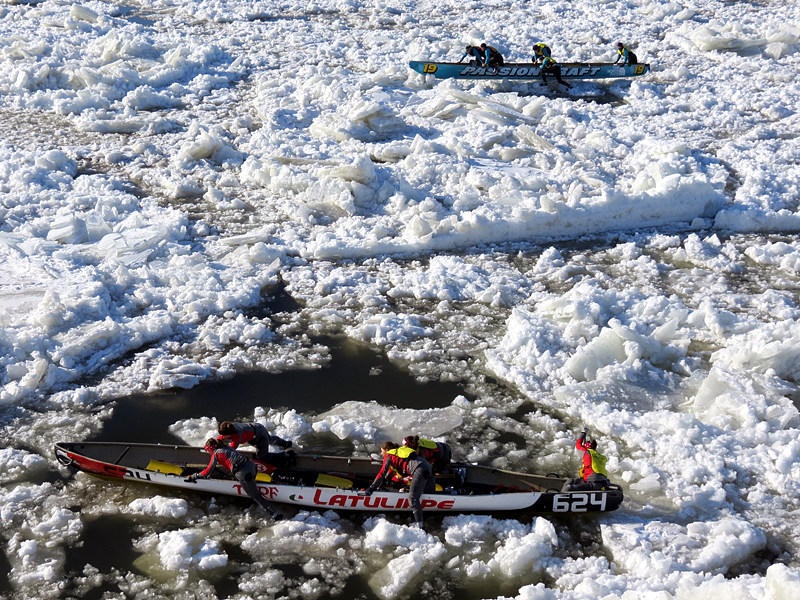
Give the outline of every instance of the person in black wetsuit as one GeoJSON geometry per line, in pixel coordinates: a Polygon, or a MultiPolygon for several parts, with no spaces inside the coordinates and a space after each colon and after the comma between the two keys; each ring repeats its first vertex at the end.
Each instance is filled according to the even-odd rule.
{"type": "Polygon", "coordinates": [[[218,466],[232,474],[235,479],[240,483],[243,490],[270,515],[273,520],[278,521],[284,519],[283,515],[276,511],[262,495],[256,483],[257,468],[254,462],[236,450],[224,445],[218,439],[211,438],[205,441],[204,450],[212,456],[207,467],[199,473],[187,477],[184,481],[194,483],[199,479],[204,479],[210,476],[214,468],[218,466]]]}
{"type": "Polygon", "coordinates": [[[423,512],[420,498],[423,493],[431,493],[435,491],[435,480],[432,465],[408,446],[402,446],[388,440],[381,447],[381,453],[383,460],[381,469],[370,486],[358,494],[369,496],[395,475],[411,478],[409,489],[409,499],[416,526],[423,529],[423,512]]]}
{"type": "Polygon", "coordinates": [[[621,59],[623,65],[634,65],[638,63],[638,59],[635,53],[625,46],[622,42],[618,42],[617,47],[618,56],[614,62],[616,65],[621,59]]]}
{"type": "Polygon", "coordinates": [[[483,64],[488,68],[492,69],[496,72],[498,68],[504,64],[504,59],[501,53],[495,48],[484,43],[482,43],[480,47],[484,54],[485,59],[483,64]]]}
{"type": "Polygon", "coordinates": [[[572,88],[572,85],[562,80],[561,75],[561,68],[559,64],[554,61],[551,57],[544,57],[541,66],[542,85],[547,85],[547,75],[554,75],[558,83],[563,85],[568,88],[572,88]]]}
{"type": "Polygon", "coordinates": [[[484,43],[479,46],[475,46],[467,45],[464,54],[458,62],[460,63],[466,56],[472,56],[474,61],[480,66],[489,68],[496,72],[498,67],[504,65],[504,59],[501,53],[495,48],[484,43]]]}
{"type": "Polygon", "coordinates": [[[404,437],[403,445],[408,446],[429,462],[432,466],[435,473],[440,473],[451,464],[452,456],[452,450],[448,444],[420,437],[416,435],[404,437]]]}
{"type": "Polygon", "coordinates": [[[541,43],[537,43],[533,45],[533,51],[534,55],[531,60],[536,64],[540,64],[543,59],[546,58],[551,57],[551,51],[548,45],[541,43]]]}
{"type": "Polygon", "coordinates": [[[258,423],[239,423],[227,421],[223,421],[218,428],[219,435],[216,439],[230,443],[231,448],[235,450],[243,443],[249,443],[257,448],[256,457],[259,461],[265,462],[276,467],[285,467],[290,465],[294,456],[293,451],[289,451],[293,444],[291,440],[285,440],[268,432],[265,426],[258,423]],[[269,452],[272,445],[281,447],[288,451],[277,453],[269,452]]]}
{"type": "Polygon", "coordinates": [[[458,62],[460,63],[465,58],[469,56],[473,58],[471,60],[476,62],[480,66],[485,66],[484,60],[485,58],[485,54],[479,46],[467,45],[464,53],[458,62]]]}

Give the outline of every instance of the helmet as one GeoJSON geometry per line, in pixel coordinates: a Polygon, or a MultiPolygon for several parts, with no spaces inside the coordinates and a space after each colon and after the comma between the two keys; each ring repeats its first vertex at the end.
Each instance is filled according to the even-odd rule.
{"type": "Polygon", "coordinates": [[[624,46],[625,45],[621,42],[618,42],[617,45],[618,48],[623,48],[624,46]]]}
{"type": "Polygon", "coordinates": [[[597,447],[597,441],[595,440],[591,440],[588,445],[593,450],[595,450],[597,447]]]}
{"type": "Polygon", "coordinates": [[[473,47],[470,45],[466,45],[465,49],[468,51],[473,47]]]}
{"type": "Polygon", "coordinates": [[[483,49],[485,49],[487,47],[486,43],[483,43],[479,46],[483,49]]]}

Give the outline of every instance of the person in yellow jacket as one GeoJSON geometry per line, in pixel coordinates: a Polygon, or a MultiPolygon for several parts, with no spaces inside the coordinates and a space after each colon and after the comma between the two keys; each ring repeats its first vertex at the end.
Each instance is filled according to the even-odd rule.
{"type": "Polygon", "coordinates": [[[597,445],[596,440],[587,441],[588,430],[584,429],[582,436],[576,442],[576,448],[584,452],[582,463],[578,478],[569,479],[563,486],[561,492],[580,491],[592,491],[603,490],[610,482],[608,478],[605,466],[608,459],[596,451],[597,445]]]}
{"type": "Polygon", "coordinates": [[[617,52],[618,54],[614,64],[616,64],[622,60],[622,65],[634,65],[638,63],[638,59],[635,53],[626,46],[620,41],[617,45],[617,52]]]}
{"type": "Polygon", "coordinates": [[[440,473],[451,464],[452,457],[452,451],[449,445],[443,442],[438,442],[425,438],[421,438],[417,435],[404,437],[403,445],[411,448],[431,464],[435,473],[440,473]]]}
{"type": "Polygon", "coordinates": [[[548,56],[545,56],[541,61],[540,73],[542,78],[542,83],[539,85],[547,85],[547,75],[553,75],[559,84],[563,85],[568,88],[572,88],[572,85],[562,79],[561,74],[561,67],[555,60],[548,56]]]}
{"type": "Polygon", "coordinates": [[[435,491],[435,479],[431,464],[408,446],[402,446],[390,441],[382,443],[381,452],[383,459],[382,468],[371,485],[358,494],[368,496],[381,487],[387,481],[398,475],[402,477],[410,476],[409,499],[416,526],[423,529],[423,514],[420,497],[424,493],[431,493],[435,491]]]}
{"type": "Polygon", "coordinates": [[[536,64],[540,64],[546,58],[551,58],[551,50],[547,44],[541,43],[534,44],[532,49],[534,54],[532,58],[532,62],[536,64]]]}

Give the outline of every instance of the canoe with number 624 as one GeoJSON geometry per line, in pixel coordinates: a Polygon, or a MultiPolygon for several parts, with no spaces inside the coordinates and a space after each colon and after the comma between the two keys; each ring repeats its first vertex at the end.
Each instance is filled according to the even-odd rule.
{"type": "MultiPolygon", "coordinates": [[[[606,512],[616,510],[624,500],[621,488],[613,484],[603,491],[560,493],[565,479],[556,475],[547,476],[520,473],[472,464],[455,463],[436,475],[436,492],[422,495],[421,502],[425,511],[457,513],[489,513],[519,511],[541,514],[606,512]]],[[[402,483],[382,489],[369,496],[358,495],[358,491],[368,486],[380,470],[381,461],[370,458],[296,454],[296,464],[286,468],[278,468],[255,460],[258,470],[257,484],[263,496],[271,501],[304,508],[383,512],[410,511],[408,494],[402,483]]],[[[209,458],[202,448],[182,445],[111,442],[62,442],[55,445],[55,455],[62,465],[117,481],[152,484],[186,491],[247,497],[239,482],[220,473],[194,483],[185,481],[188,476],[206,468],[209,458]]]]}

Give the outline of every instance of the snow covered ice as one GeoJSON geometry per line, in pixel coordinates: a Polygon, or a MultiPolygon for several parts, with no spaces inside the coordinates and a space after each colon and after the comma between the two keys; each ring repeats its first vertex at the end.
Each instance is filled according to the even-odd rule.
{"type": "MultiPolygon", "coordinates": [[[[799,280],[800,180],[800,7],[795,3],[621,1],[581,2],[241,1],[19,2],[0,5],[0,541],[0,598],[84,597],[319,598],[351,593],[380,598],[506,598],[518,600],[766,598],[800,598],[799,280]],[[463,382],[465,393],[447,406],[422,411],[347,400],[314,414],[271,405],[268,394],[251,418],[301,443],[326,435],[351,442],[358,454],[371,454],[383,440],[417,432],[450,442],[457,458],[529,472],[577,472],[576,436],[586,425],[609,460],[609,475],[625,489],[626,503],[616,512],[581,521],[449,515],[423,533],[401,518],[301,512],[272,527],[253,506],[106,483],[58,466],[52,448],[56,441],[86,439],[101,431],[119,396],[194,387],[252,369],[274,372],[324,367],[331,356],[315,339],[339,334],[382,353],[417,380],[463,382]],[[529,83],[436,81],[408,70],[408,60],[458,60],[465,45],[484,41],[500,49],[507,60],[527,61],[533,42],[547,42],[557,60],[611,62],[617,40],[627,43],[653,71],[642,79],[576,83],[571,91],[529,83]],[[108,555],[73,564],[98,522],[113,528],[127,562],[108,555]],[[258,309],[279,290],[296,301],[293,309],[267,315],[258,309]]],[[[215,417],[188,413],[163,435],[198,445],[217,425],[215,417]]]]}

